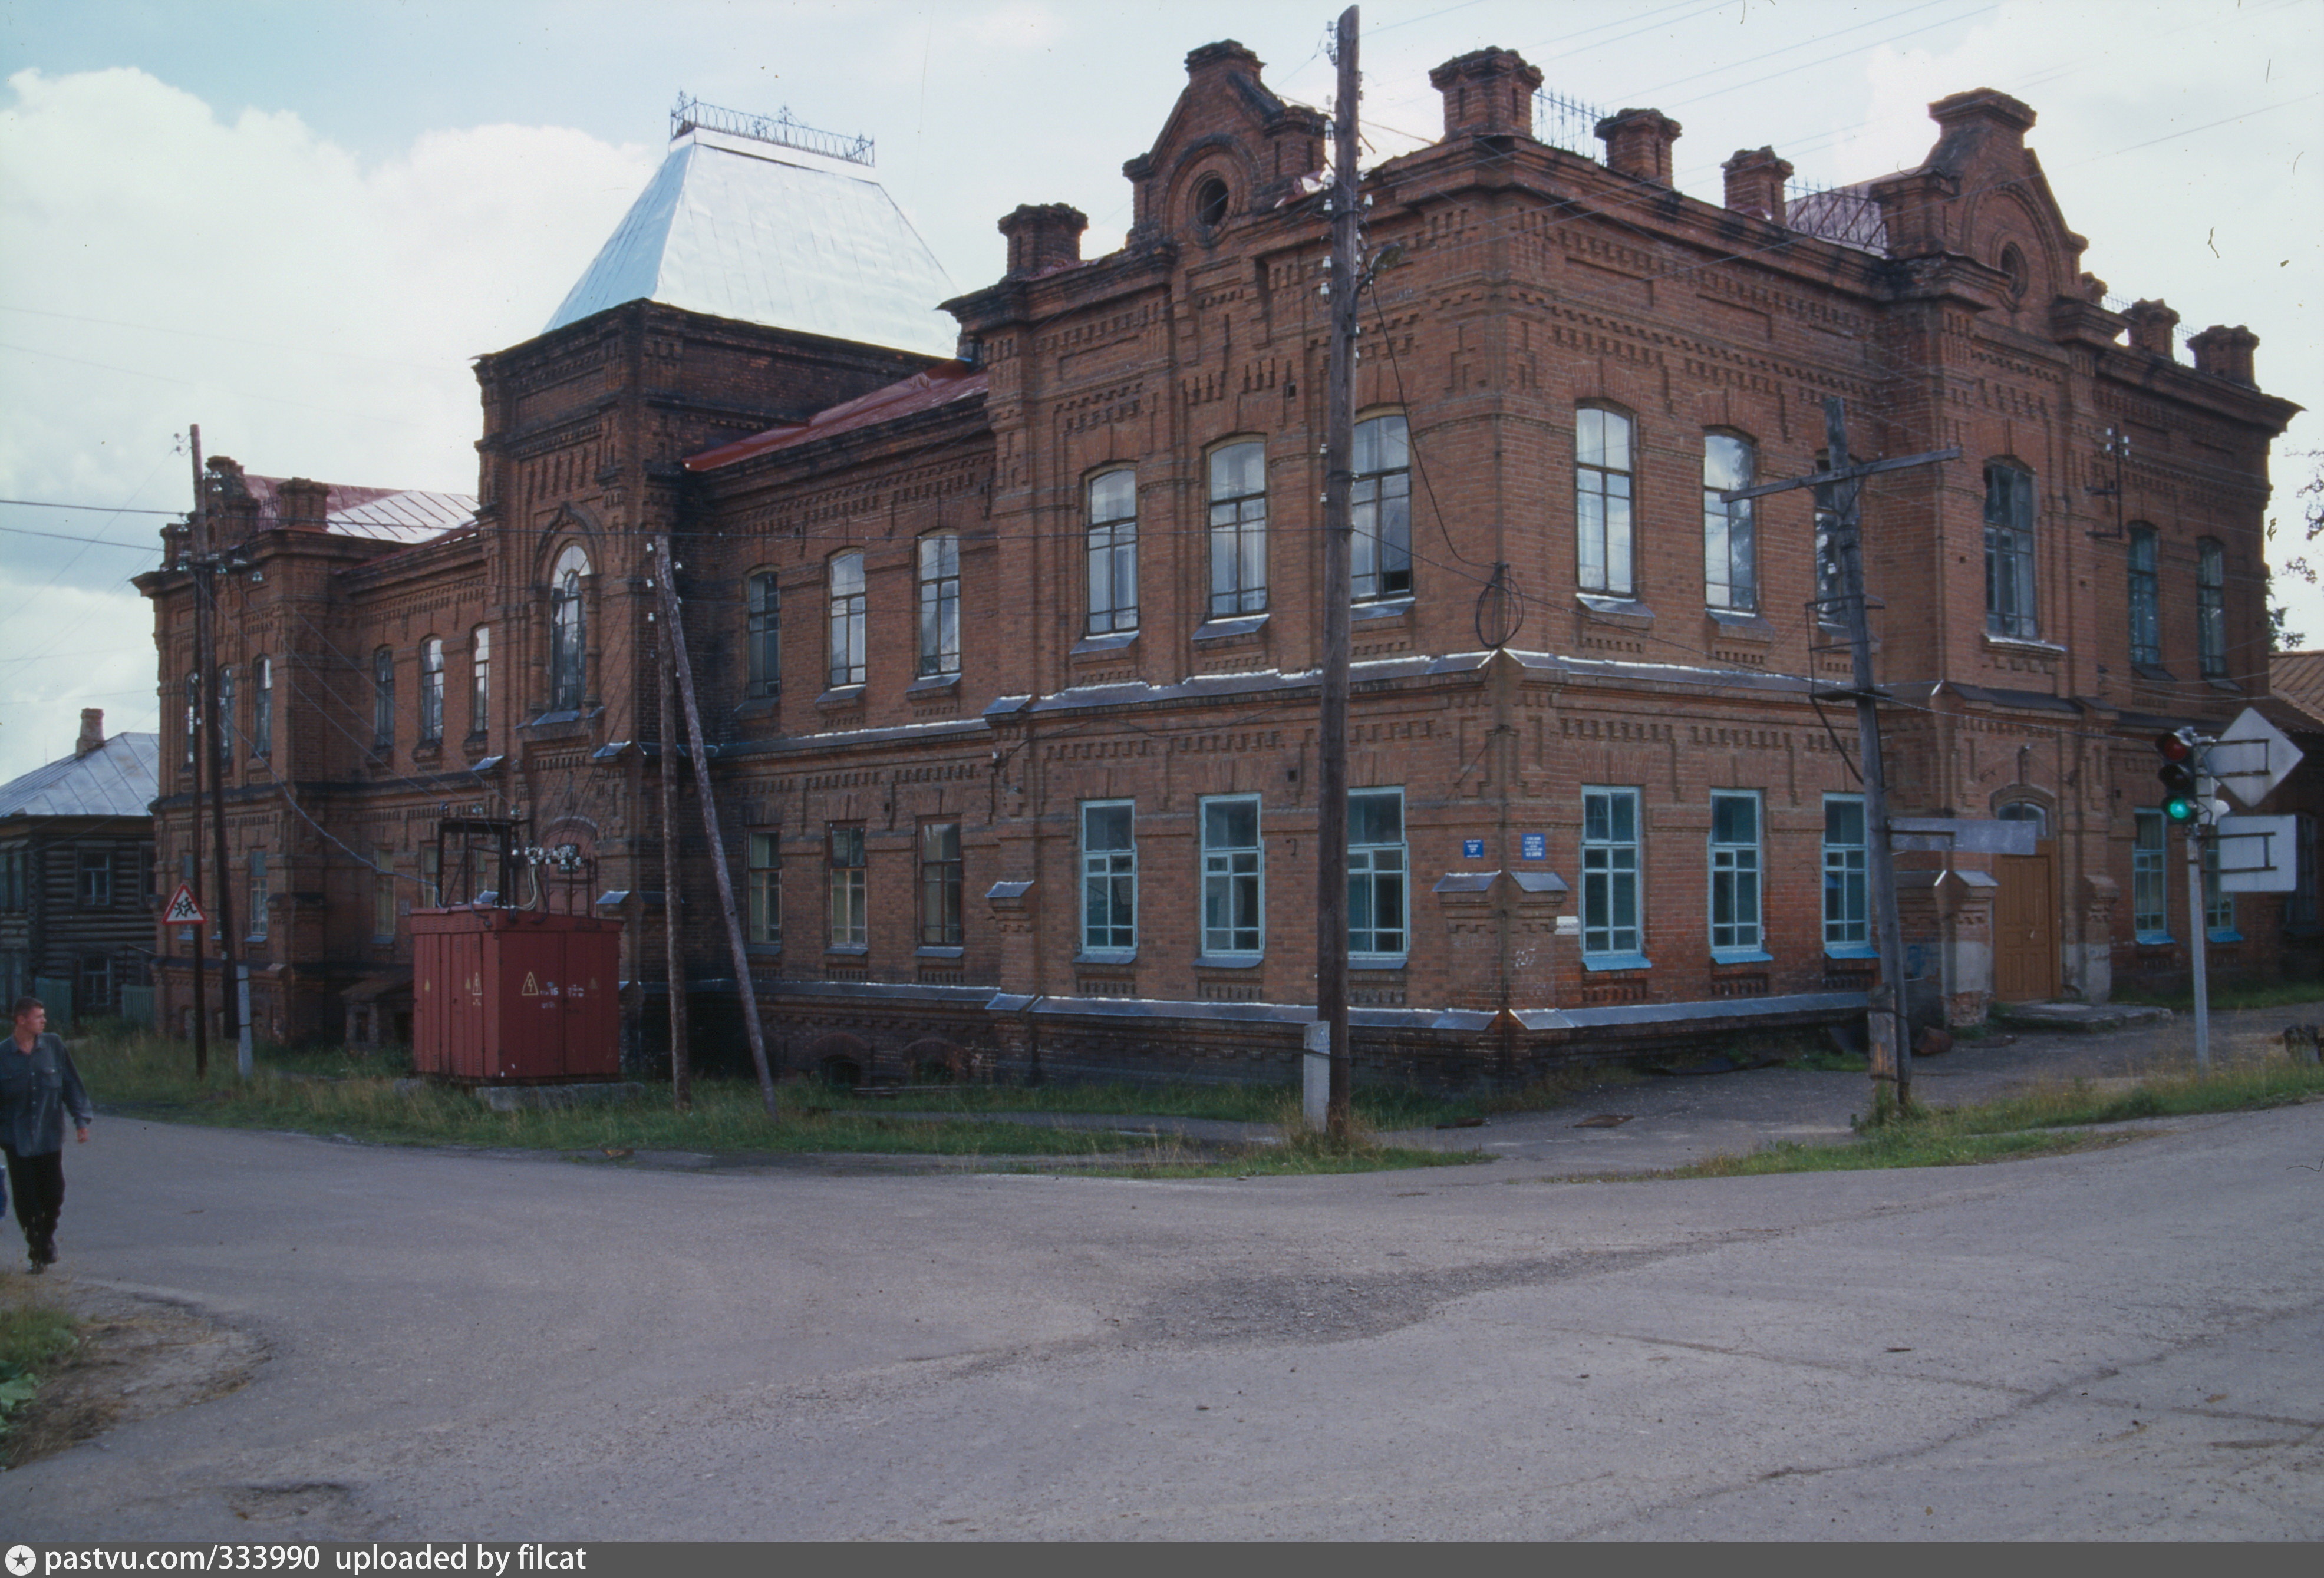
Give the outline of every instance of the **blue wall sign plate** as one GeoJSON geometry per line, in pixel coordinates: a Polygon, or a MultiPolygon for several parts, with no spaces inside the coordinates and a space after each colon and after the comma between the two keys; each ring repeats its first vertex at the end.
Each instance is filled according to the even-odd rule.
{"type": "Polygon", "coordinates": [[[1483,858],[1485,854],[1485,841],[1481,839],[1468,839],[1463,842],[1463,858],[1472,859],[1483,858]]]}
{"type": "Polygon", "coordinates": [[[1546,834],[1539,832],[1528,832],[1521,835],[1521,858],[1527,860],[1541,860],[1546,858],[1546,834]]]}

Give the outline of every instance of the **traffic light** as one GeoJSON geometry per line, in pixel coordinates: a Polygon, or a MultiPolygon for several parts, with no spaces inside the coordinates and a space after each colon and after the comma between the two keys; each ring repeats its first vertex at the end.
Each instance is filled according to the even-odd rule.
{"type": "Polygon", "coordinates": [[[2170,821],[2183,825],[2200,821],[2203,807],[2198,793],[2200,736],[2190,727],[2157,736],[2153,746],[2164,763],[2156,775],[2164,787],[2165,798],[2162,810],[2170,821]]]}

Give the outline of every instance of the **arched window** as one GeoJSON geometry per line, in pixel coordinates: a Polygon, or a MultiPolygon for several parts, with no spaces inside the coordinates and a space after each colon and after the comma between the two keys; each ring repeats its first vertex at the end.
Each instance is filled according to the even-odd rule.
{"type": "Polygon", "coordinates": [[[2047,808],[2038,803],[2024,801],[2015,801],[2003,804],[1996,810],[1996,817],[1998,821],[2028,822],[2034,825],[2036,839],[2046,839],[2050,833],[2050,819],[2047,808]]]}
{"type": "Polygon", "coordinates": [[[1211,453],[1208,463],[1210,516],[1210,591],[1207,610],[1209,619],[1216,619],[1264,611],[1268,605],[1267,510],[1264,444],[1248,440],[1223,446],[1211,453]]]}
{"type": "Polygon", "coordinates": [[[392,749],[394,735],[394,670],[392,651],[383,646],[375,650],[373,664],[374,751],[383,753],[392,749]]]}
{"type": "Polygon", "coordinates": [[[1631,419],[1620,412],[1598,407],[1582,407],[1576,413],[1576,510],[1579,586],[1586,592],[1628,596],[1635,591],[1633,566],[1633,456],[1631,419]]]}
{"type": "Polygon", "coordinates": [[[1139,622],[1137,547],[1137,493],[1134,472],[1119,469],[1092,479],[1088,486],[1087,562],[1089,635],[1134,631],[1139,622]]]}
{"type": "Polygon", "coordinates": [[[2128,604],[2131,662],[2156,668],[2162,664],[2160,636],[2156,528],[2147,524],[2132,524],[2128,529],[2128,604]]]}
{"type": "Polygon", "coordinates": [[[779,693],[779,601],[776,573],[769,571],[752,574],[746,581],[746,629],[745,633],[746,696],[752,698],[772,697],[779,693]]]}
{"type": "Polygon", "coordinates": [[[2227,656],[2227,629],[2224,602],[2225,577],[2224,547],[2218,539],[2205,537],[2198,544],[2197,620],[2200,672],[2204,678],[2225,678],[2228,674],[2227,656]]]}
{"type": "Polygon", "coordinates": [[[586,555],[578,546],[570,546],[558,557],[551,577],[550,661],[550,711],[578,712],[584,701],[586,645],[582,582],[591,573],[586,555]]]}
{"type": "Polygon", "coordinates": [[[444,647],[440,638],[431,637],[424,639],[420,647],[420,740],[424,743],[441,741],[443,731],[444,699],[444,647]]]}
{"type": "Polygon", "coordinates": [[[253,709],[251,737],[251,748],[254,755],[264,757],[272,754],[272,690],[271,656],[260,656],[252,664],[253,683],[253,709]]]}
{"type": "Polygon", "coordinates": [[[828,684],[833,689],[865,683],[866,590],[863,555],[859,550],[837,555],[828,564],[828,684]]]}
{"type": "Polygon", "coordinates": [[[1705,434],[1702,479],[1706,602],[1711,607],[1747,612],[1757,610],[1755,518],[1752,500],[1722,501],[1720,492],[1751,487],[1756,480],[1756,448],[1750,440],[1737,435],[1713,432],[1705,434]]]}
{"type": "Polygon", "coordinates": [[[1987,464],[1984,520],[1987,630],[1994,635],[2028,640],[2039,638],[2034,558],[2034,481],[2033,474],[2011,463],[1998,462],[1987,464]]]}
{"type": "Polygon", "coordinates": [[[1409,435],[1406,417],[1392,413],[1360,422],[1353,429],[1351,580],[1353,600],[1360,602],[1409,596],[1413,589],[1410,521],[1409,435]]]}
{"type": "Polygon", "coordinates": [[[918,592],[919,628],[918,674],[924,677],[952,675],[960,673],[960,604],[959,538],[956,533],[937,532],[920,538],[918,546],[918,592]]]}

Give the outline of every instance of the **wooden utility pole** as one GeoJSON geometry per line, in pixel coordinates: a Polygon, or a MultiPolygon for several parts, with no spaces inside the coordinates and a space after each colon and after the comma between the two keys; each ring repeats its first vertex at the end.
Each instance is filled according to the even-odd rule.
{"type": "MultiPolygon", "coordinates": [[[[779,1114],[759,1016],[747,950],[733,896],[707,764],[707,756],[674,583],[674,564],[667,535],[655,538],[656,573],[665,630],[691,747],[696,784],[714,876],[724,915],[737,980],[745,1029],[768,1116],[774,1120],[779,1114]]],[[[665,894],[666,913],[671,895],[665,894]]]]}
{"type": "MultiPolygon", "coordinates": [[[[189,567],[195,597],[195,684],[207,685],[208,623],[208,614],[198,566],[205,561],[208,548],[208,496],[198,426],[189,425],[194,505],[189,542],[189,567]]],[[[193,927],[193,986],[195,1069],[198,1078],[206,1078],[208,1063],[205,922],[193,927]]],[[[188,833],[192,890],[198,904],[201,891],[201,810],[199,768],[201,753],[189,743],[188,757],[197,773],[190,805],[188,833]]],[[[198,695],[186,715],[185,725],[189,730],[196,729],[198,695]]]]}
{"type": "Polygon", "coordinates": [[[1721,494],[1729,502],[1807,487],[1826,488],[1832,510],[1831,546],[1840,564],[1841,601],[1849,635],[1852,664],[1850,693],[1857,710],[1866,830],[1868,904],[1880,974],[1868,1003],[1874,1121],[1910,1111],[1911,1051],[1905,1031],[1902,949],[1877,708],[1861,550],[1860,506],[1862,479],[1871,474],[1958,458],[1959,448],[1854,465],[1849,460],[1844,400],[1828,396],[1824,400],[1828,452],[1826,470],[1805,476],[1721,494]]]}
{"type": "Polygon", "coordinates": [[[660,820],[671,1072],[674,1106],[681,1112],[691,1111],[692,1103],[683,937],[679,918],[678,838],[676,816],[676,768],[678,707],[670,638],[671,619],[661,619],[659,645],[660,766],[659,778],[660,820]]]}
{"type": "MultiPolygon", "coordinates": [[[[221,968],[220,1003],[222,1039],[239,1046],[241,1040],[237,1005],[237,955],[231,905],[232,874],[230,870],[224,790],[226,756],[225,724],[221,712],[216,638],[222,610],[217,602],[222,553],[215,540],[210,542],[198,573],[198,597],[210,616],[199,628],[202,702],[207,720],[213,845],[217,879],[211,913],[218,928],[221,968]]],[[[237,1054],[237,1071],[246,1078],[251,1070],[237,1054]]]]}
{"type": "Polygon", "coordinates": [[[1360,189],[1358,166],[1359,7],[1350,5],[1336,23],[1337,91],[1334,123],[1334,179],[1331,188],[1332,252],[1324,287],[1330,307],[1325,436],[1317,806],[1317,1016],[1327,1034],[1329,1078],[1327,1132],[1337,1140],[1349,1133],[1351,1083],[1348,1005],[1348,719],[1351,645],[1353,381],[1360,291],[1360,189]]]}

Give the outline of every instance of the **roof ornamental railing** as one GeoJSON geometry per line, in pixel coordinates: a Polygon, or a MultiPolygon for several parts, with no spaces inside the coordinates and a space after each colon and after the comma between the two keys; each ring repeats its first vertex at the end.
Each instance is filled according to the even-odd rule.
{"type": "Polygon", "coordinates": [[[874,140],[867,136],[851,137],[809,127],[795,119],[786,106],[771,115],[755,115],[709,105],[681,93],[671,113],[671,140],[699,128],[818,154],[868,167],[876,165],[874,140]]]}
{"type": "Polygon", "coordinates": [[[1864,186],[1845,186],[1828,188],[1786,188],[1784,226],[1794,231],[1883,256],[1887,254],[1887,241],[1885,221],[1879,204],[1864,186]]]}
{"type": "Polygon", "coordinates": [[[1595,128],[1609,114],[1603,108],[1545,90],[1537,90],[1534,96],[1535,137],[1539,142],[1587,158],[1597,159],[1601,151],[1595,128]]]}

